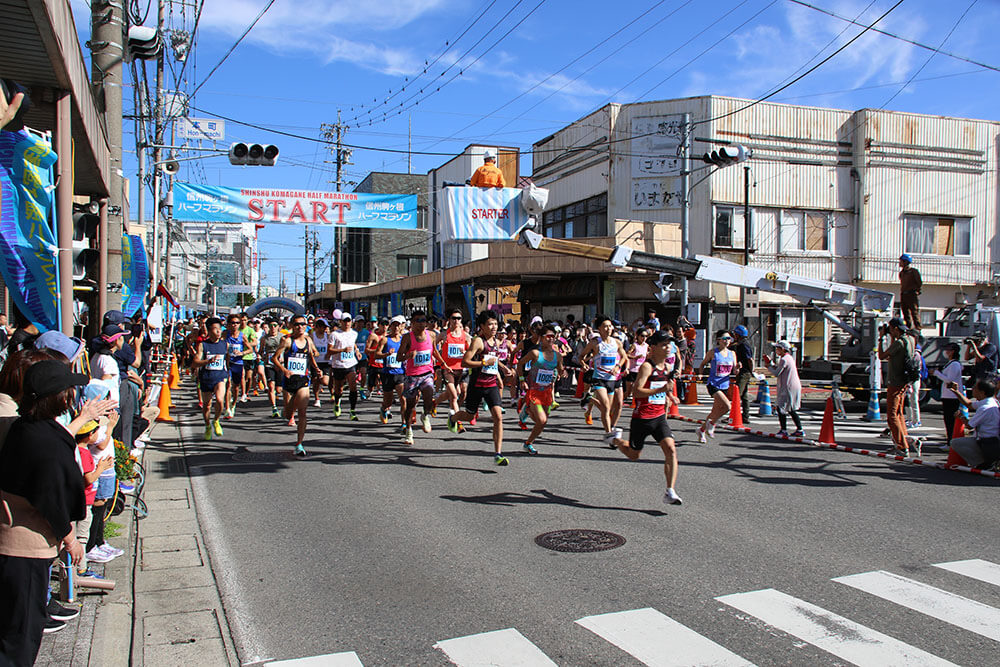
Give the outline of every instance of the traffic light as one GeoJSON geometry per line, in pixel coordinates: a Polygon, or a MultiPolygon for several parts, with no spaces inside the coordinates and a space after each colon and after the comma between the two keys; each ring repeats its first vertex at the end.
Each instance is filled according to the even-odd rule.
{"type": "Polygon", "coordinates": [[[99,225],[99,206],[95,201],[87,204],[73,204],[73,241],[72,254],[73,278],[75,282],[88,280],[96,282],[96,275],[99,258],[99,251],[94,248],[99,225]]]}
{"type": "Polygon", "coordinates": [[[156,59],[162,48],[162,44],[157,28],[148,26],[136,25],[130,27],[128,31],[128,38],[127,42],[128,52],[133,59],[148,60],[156,59]]]}
{"type": "Polygon", "coordinates": [[[654,295],[658,302],[662,304],[667,304],[671,298],[671,288],[674,278],[673,274],[660,273],[657,280],[653,283],[655,288],[654,295]]]}
{"type": "Polygon", "coordinates": [[[752,150],[740,145],[735,145],[731,146],[724,146],[703,155],[702,159],[706,164],[710,164],[719,167],[725,167],[742,162],[752,157],[752,150]]]}
{"type": "Polygon", "coordinates": [[[229,154],[229,160],[232,165],[249,165],[274,166],[280,150],[274,145],[250,144],[238,142],[230,145],[229,154]]]}

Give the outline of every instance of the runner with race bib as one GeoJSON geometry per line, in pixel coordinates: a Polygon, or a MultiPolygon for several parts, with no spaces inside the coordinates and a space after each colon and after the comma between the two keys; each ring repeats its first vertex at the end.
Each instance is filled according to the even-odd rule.
{"type": "Polygon", "coordinates": [[[731,405],[727,394],[730,387],[730,377],[736,366],[736,355],[728,346],[733,342],[733,338],[728,331],[723,330],[716,333],[716,346],[712,353],[706,357],[699,368],[699,373],[703,372],[706,366],[709,366],[709,375],[706,382],[707,391],[713,398],[713,407],[706,419],[698,431],[698,438],[700,443],[706,443],[708,437],[713,437],[716,421],[723,416],[729,414],[731,405]]]}
{"type": "Polygon", "coordinates": [[[534,425],[523,446],[526,453],[533,455],[537,454],[537,450],[533,444],[545,427],[548,419],[548,414],[554,401],[554,387],[557,380],[565,375],[562,363],[562,356],[555,348],[556,331],[554,325],[546,324],[541,327],[539,347],[533,349],[521,358],[517,368],[518,377],[524,377],[525,405],[519,413],[519,424],[523,431],[526,427],[526,420],[530,417],[534,425]]]}

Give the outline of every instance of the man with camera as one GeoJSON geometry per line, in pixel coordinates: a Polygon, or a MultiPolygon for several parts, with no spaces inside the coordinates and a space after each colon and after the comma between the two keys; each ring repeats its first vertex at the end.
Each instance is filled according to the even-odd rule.
{"type": "Polygon", "coordinates": [[[963,341],[966,345],[965,361],[974,361],[972,376],[973,383],[978,380],[995,380],[998,366],[998,351],[996,346],[988,341],[984,333],[977,333],[963,341]]]}
{"type": "Polygon", "coordinates": [[[909,456],[909,441],[903,411],[908,382],[906,375],[906,361],[914,355],[913,339],[906,335],[907,328],[901,319],[894,317],[884,326],[880,327],[877,351],[879,360],[888,361],[887,384],[887,422],[897,453],[909,456]],[[887,349],[884,343],[888,333],[892,340],[887,349]]]}

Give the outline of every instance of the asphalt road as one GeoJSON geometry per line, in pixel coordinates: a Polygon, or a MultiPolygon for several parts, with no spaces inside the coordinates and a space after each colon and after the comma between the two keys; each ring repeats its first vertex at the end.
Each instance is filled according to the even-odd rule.
{"type": "MultiPolygon", "coordinates": [[[[291,459],[292,429],[269,417],[261,396],[225,424],[225,437],[200,443],[200,418],[187,416],[188,456],[197,506],[242,663],[352,652],[363,665],[480,664],[575,665],[700,664],[810,665],[861,664],[996,664],[1000,627],[1000,577],[991,584],[933,565],[977,559],[1000,563],[996,509],[1000,483],[983,478],[721,431],[708,445],[697,445],[691,424],[672,422],[679,444],[681,507],[663,505],[662,452],[648,445],[637,464],[602,446],[599,426],[585,427],[579,408],[566,400],[537,444],[541,455],[527,458],[518,451],[524,438],[507,410],[508,468],[493,466],[487,425],[453,437],[438,418],[430,435],[417,430],[415,446],[403,445],[394,427],[379,425],[375,403],[363,403],[360,423],[332,417],[330,402],[310,411],[306,461],[291,459]],[[626,538],[623,547],[596,553],[562,553],[539,548],[533,538],[548,531],[577,528],[610,531],[626,538]],[[915,599],[891,602],[876,595],[882,589],[915,599]],[[891,573],[838,581],[832,579],[878,571],[891,573]]],[[[878,425],[859,426],[856,417],[838,431],[838,439],[878,445],[878,425]]],[[[973,561],[971,574],[990,581],[997,569],[973,561]]],[[[187,385],[178,395],[179,412],[191,414],[187,385]]],[[[359,664],[348,654],[325,664],[359,664]]],[[[698,416],[706,409],[685,407],[683,413],[698,416]]],[[[925,415],[925,425],[941,418],[925,415]]]]}

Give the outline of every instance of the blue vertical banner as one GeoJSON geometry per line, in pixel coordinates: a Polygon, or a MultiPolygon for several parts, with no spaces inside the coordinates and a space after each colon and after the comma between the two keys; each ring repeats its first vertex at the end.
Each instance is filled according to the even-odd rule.
{"type": "Polygon", "coordinates": [[[442,318],[445,316],[444,309],[444,300],[440,285],[436,289],[432,298],[431,305],[432,314],[442,318]]]}
{"type": "Polygon", "coordinates": [[[379,318],[385,318],[389,317],[388,312],[388,299],[383,296],[378,296],[378,309],[377,313],[379,318]]]}
{"type": "Polygon", "coordinates": [[[357,318],[358,314],[358,303],[352,300],[349,304],[349,311],[352,317],[352,319],[357,318]]]}
{"type": "Polygon", "coordinates": [[[473,284],[464,284],[462,287],[462,291],[465,301],[470,320],[470,323],[474,323],[476,316],[474,300],[475,297],[473,284]]]}
{"type": "Polygon", "coordinates": [[[401,293],[397,292],[390,295],[390,305],[391,317],[402,314],[401,303],[402,305],[401,293]]]}
{"type": "Polygon", "coordinates": [[[138,235],[125,235],[122,240],[122,281],[123,285],[122,304],[122,311],[131,317],[134,313],[144,308],[145,298],[149,288],[149,274],[143,241],[138,235]]]}
{"type": "Polygon", "coordinates": [[[59,296],[72,300],[73,295],[59,295],[57,261],[58,247],[52,222],[54,185],[53,170],[57,157],[47,139],[26,130],[15,132],[0,131],[0,269],[12,299],[20,311],[42,332],[59,328],[59,296]]]}

